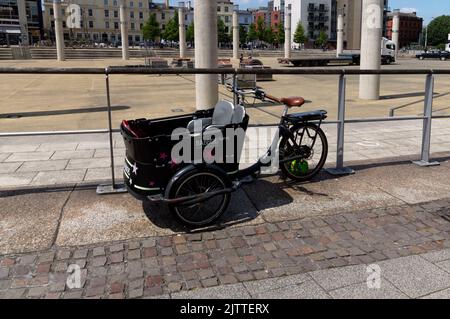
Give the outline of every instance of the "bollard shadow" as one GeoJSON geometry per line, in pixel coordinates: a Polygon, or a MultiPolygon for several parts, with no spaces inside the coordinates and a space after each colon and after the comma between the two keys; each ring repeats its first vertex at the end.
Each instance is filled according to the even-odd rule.
{"type": "MultiPolygon", "coordinates": [[[[405,93],[388,95],[380,96],[380,100],[399,99],[413,97],[423,97],[425,96],[425,92],[421,91],[423,92],[417,92],[405,93]]],[[[440,93],[436,92],[434,92],[433,95],[440,95],[440,93]]]]}
{"type": "Polygon", "coordinates": [[[293,202],[293,198],[277,183],[273,183],[265,180],[256,180],[251,183],[246,185],[231,195],[231,200],[230,205],[225,213],[216,223],[206,227],[192,229],[183,225],[176,220],[166,205],[153,203],[148,201],[143,202],[143,209],[147,217],[154,224],[158,227],[169,229],[175,232],[188,232],[192,233],[210,231],[227,228],[237,225],[254,222],[260,215],[261,207],[266,208],[274,208],[289,204],[293,202]],[[270,201],[264,201],[264,206],[259,205],[259,200],[252,194],[258,194],[267,199],[270,195],[270,201]]]}

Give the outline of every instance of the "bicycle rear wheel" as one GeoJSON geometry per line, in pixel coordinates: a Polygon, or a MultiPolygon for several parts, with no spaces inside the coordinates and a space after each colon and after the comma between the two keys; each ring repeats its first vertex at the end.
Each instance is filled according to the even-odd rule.
{"type": "Polygon", "coordinates": [[[325,133],[315,124],[307,123],[294,126],[291,130],[294,138],[283,137],[280,142],[279,150],[280,168],[284,175],[290,179],[296,181],[301,182],[310,180],[319,173],[325,164],[328,153],[328,143],[325,133]]]}

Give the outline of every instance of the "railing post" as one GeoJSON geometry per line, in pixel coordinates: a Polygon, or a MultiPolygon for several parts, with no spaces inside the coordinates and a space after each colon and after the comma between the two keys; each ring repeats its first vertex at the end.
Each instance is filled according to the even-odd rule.
{"type": "Polygon", "coordinates": [[[110,154],[111,176],[111,185],[107,184],[97,186],[97,194],[104,195],[104,194],[123,193],[127,191],[124,185],[117,185],[115,180],[115,176],[114,167],[115,169],[114,160],[114,146],[113,139],[112,118],[112,114],[110,94],[109,72],[108,68],[105,68],[105,75],[106,91],[107,105],[109,137],[110,154]]]}
{"type": "Polygon", "coordinates": [[[339,77],[339,86],[338,109],[337,139],[336,162],[336,168],[326,170],[329,174],[336,175],[346,175],[355,173],[353,169],[344,166],[344,149],[345,127],[345,114],[346,92],[346,77],[343,72],[339,77]]]}
{"type": "Polygon", "coordinates": [[[233,102],[234,106],[236,106],[238,102],[237,93],[235,91],[237,88],[238,83],[237,80],[237,75],[235,72],[233,75],[233,85],[232,83],[233,87],[233,102]]]}
{"type": "Polygon", "coordinates": [[[433,73],[429,73],[426,78],[425,96],[424,109],[424,115],[422,137],[422,141],[421,160],[417,161],[413,161],[414,164],[424,167],[441,165],[437,161],[430,162],[430,154],[431,136],[432,114],[433,104],[434,82],[434,77],[433,73]]]}

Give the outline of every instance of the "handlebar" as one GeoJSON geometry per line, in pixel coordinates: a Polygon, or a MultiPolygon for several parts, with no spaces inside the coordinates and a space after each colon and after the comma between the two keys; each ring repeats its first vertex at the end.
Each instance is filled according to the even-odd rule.
{"type": "Polygon", "coordinates": [[[272,101],[278,103],[282,104],[279,98],[276,97],[271,95],[267,94],[264,90],[256,88],[256,89],[245,90],[237,89],[231,85],[227,85],[227,88],[232,92],[236,94],[240,95],[244,97],[250,95],[251,95],[255,98],[260,100],[263,101],[267,99],[272,101]]]}

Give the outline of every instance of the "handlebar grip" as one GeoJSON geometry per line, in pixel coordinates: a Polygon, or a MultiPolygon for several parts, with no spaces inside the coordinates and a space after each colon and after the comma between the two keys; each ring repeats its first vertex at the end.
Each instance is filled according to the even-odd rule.
{"type": "Polygon", "coordinates": [[[265,94],[265,98],[269,99],[276,102],[281,103],[280,99],[271,95],[267,94],[265,94]]]}

